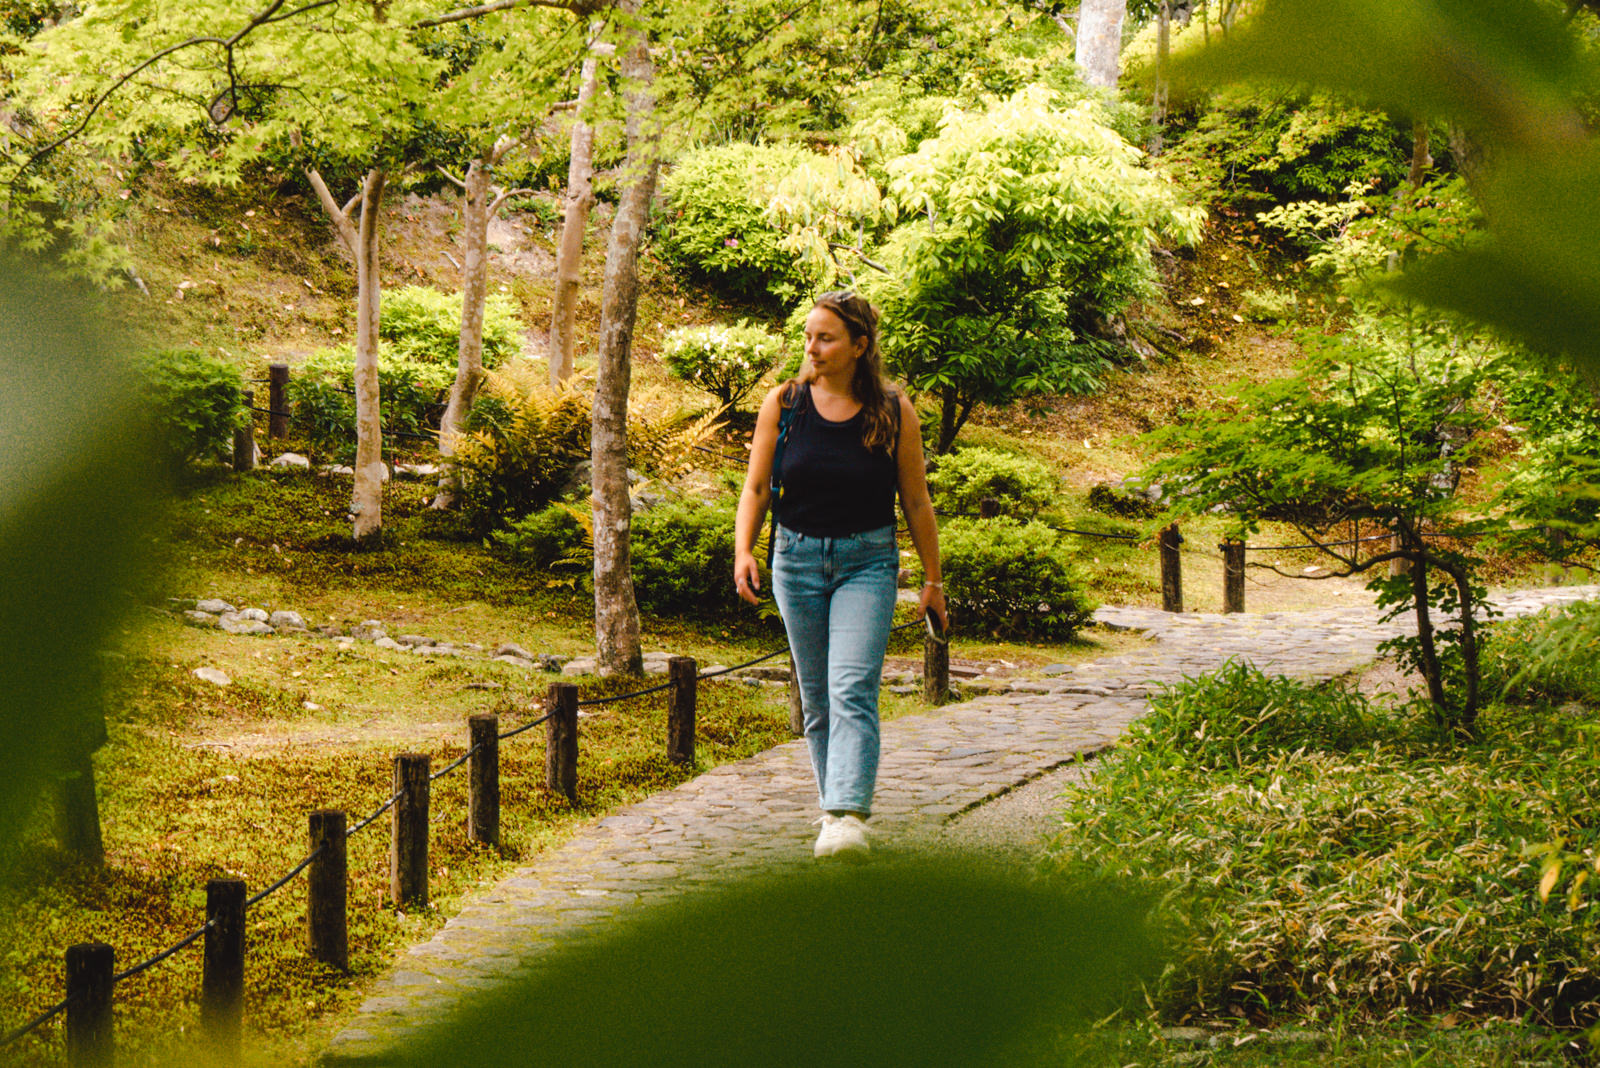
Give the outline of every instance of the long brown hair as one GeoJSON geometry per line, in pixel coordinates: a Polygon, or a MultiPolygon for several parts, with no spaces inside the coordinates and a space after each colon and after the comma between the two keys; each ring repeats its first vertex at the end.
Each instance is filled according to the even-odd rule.
{"type": "MultiPolygon", "coordinates": [[[[870,450],[883,449],[893,455],[897,447],[898,414],[899,396],[884,383],[878,331],[879,311],[864,298],[849,290],[826,292],[814,300],[813,308],[823,308],[834,314],[843,322],[852,341],[866,339],[866,346],[856,364],[851,383],[852,394],[862,405],[862,442],[870,450]]],[[[786,407],[794,403],[798,386],[815,381],[815,370],[807,364],[781,395],[781,401],[786,407]]]]}

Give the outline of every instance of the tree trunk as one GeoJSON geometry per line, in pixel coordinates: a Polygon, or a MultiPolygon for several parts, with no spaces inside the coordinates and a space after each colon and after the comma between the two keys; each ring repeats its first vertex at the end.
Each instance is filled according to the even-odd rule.
{"type": "MultiPolygon", "coordinates": [[[[601,672],[638,674],[642,668],[638,611],[632,583],[630,554],[631,512],[627,472],[627,408],[631,371],[631,344],[637,309],[639,248],[659,169],[659,136],[654,117],[653,67],[644,31],[636,30],[636,38],[622,60],[621,72],[628,87],[626,95],[627,156],[624,167],[625,187],[616,214],[607,251],[603,289],[596,386],[592,411],[592,448],[594,569],[597,664],[601,672]]],[[[626,0],[618,6],[625,18],[634,18],[639,0],[626,0]]]]}
{"type": "Polygon", "coordinates": [[[934,451],[938,455],[945,455],[952,448],[958,429],[959,401],[954,389],[946,388],[940,392],[940,423],[937,443],[934,451]]]}
{"type": "Polygon", "coordinates": [[[357,442],[352,509],[354,519],[353,536],[358,546],[372,545],[381,533],[384,471],[382,448],[378,364],[379,327],[381,300],[379,259],[381,206],[387,174],[383,168],[372,168],[364,178],[356,256],[358,288],[357,303],[358,326],[354,378],[357,442]]]}
{"type": "Polygon", "coordinates": [[[1425,679],[1436,720],[1442,724],[1447,723],[1449,718],[1447,700],[1443,683],[1443,674],[1437,651],[1428,598],[1427,559],[1423,556],[1418,556],[1411,571],[1415,615],[1418,631],[1419,653],[1419,667],[1425,679]]]}
{"type": "Polygon", "coordinates": [[[93,765],[88,753],[84,752],[73,757],[68,776],[60,780],[57,786],[56,829],[58,844],[85,864],[98,868],[104,866],[104,852],[93,765]]]}
{"type": "Polygon", "coordinates": [[[593,128],[585,116],[596,89],[598,65],[596,56],[590,53],[583,64],[572,132],[567,196],[556,270],[556,280],[549,340],[549,377],[552,388],[557,388],[573,375],[575,351],[575,313],[581,282],[581,264],[586,226],[593,199],[592,164],[593,128]]]}
{"type": "Polygon", "coordinates": [[[460,485],[459,475],[450,460],[454,453],[455,439],[463,431],[467,417],[483,379],[482,355],[483,325],[487,288],[488,259],[487,254],[491,166],[489,158],[481,157],[471,163],[466,174],[462,214],[464,233],[461,327],[458,346],[458,369],[440,425],[439,450],[444,467],[432,508],[448,509],[454,506],[460,485]]]}
{"type": "Polygon", "coordinates": [[[1167,80],[1167,73],[1170,56],[1170,30],[1172,11],[1170,0],[1161,0],[1158,13],[1157,42],[1157,53],[1152,113],[1152,127],[1149,145],[1150,155],[1158,155],[1164,150],[1164,125],[1167,117],[1169,90],[1167,80]]]}
{"type": "Polygon", "coordinates": [[[1466,693],[1458,718],[1459,727],[1469,732],[1474,730],[1480,695],[1480,679],[1478,646],[1473,612],[1474,608],[1470,581],[1465,571],[1455,567],[1445,569],[1456,585],[1460,607],[1462,633],[1461,646],[1466,693]]]}
{"type": "Polygon", "coordinates": [[[1119,61],[1123,24],[1126,13],[1126,0],[1082,0],[1079,9],[1077,35],[1075,45],[1075,60],[1087,85],[1110,89],[1116,86],[1119,74],[1119,61]]]}
{"type": "Polygon", "coordinates": [[[1413,144],[1411,164],[1406,183],[1411,192],[1415,192],[1423,183],[1427,170],[1433,166],[1433,160],[1430,149],[1430,134],[1429,123],[1424,119],[1416,119],[1413,124],[1413,144]]]}

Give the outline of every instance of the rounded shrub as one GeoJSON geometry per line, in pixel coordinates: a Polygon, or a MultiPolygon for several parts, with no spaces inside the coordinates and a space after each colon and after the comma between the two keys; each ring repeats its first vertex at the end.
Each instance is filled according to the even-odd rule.
{"type": "MultiPolygon", "coordinates": [[[[422,286],[406,286],[383,293],[379,333],[389,355],[398,359],[456,366],[461,328],[462,296],[422,286]]],[[[520,352],[521,325],[513,302],[509,296],[497,293],[488,295],[484,307],[482,360],[485,368],[494,368],[520,352]]]]}
{"type": "Polygon", "coordinates": [[[631,556],[636,595],[640,606],[660,615],[676,614],[719,615],[735,606],[731,582],[734,560],[734,533],[735,498],[725,497],[711,501],[676,495],[633,517],[631,556]]]}
{"type": "Polygon", "coordinates": [[[810,282],[794,253],[781,247],[786,233],[767,219],[767,204],[777,183],[808,159],[808,151],[798,146],[727,144],[686,153],[661,183],[667,207],[658,229],[658,244],[665,257],[684,273],[741,300],[788,304],[810,289],[810,282]]]}
{"type": "Polygon", "coordinates": [[[939,460],[938,469],[929,473],[930,488],[941,507],[953,511],[976,511],[981,500],[988,497],[995,498],[1019,512],[1032,513],[1056,504],[1058,480],[1049,466],[1038,460],[977,446],[969,446],[939,460]]]}
{"type": "Polygon", "coordinates": [[[712,393],[725,406],[732,406],[745,396],[776,363],[782,351],[782,340],[741,319],[736,325],[678,328],[667,336],[662,352],[663,361],[671,375],[712,393]]]}
{"type": "Polygon", "coordinates": [[[1001,518],[984,520],[953,520],[944,527],[940,537],[946,593],[952,611],[959,625],[978,629],[1000,638],[1021,640],[1068,641],[1091,619],[1093,605],[1085,591],[1085,581],[1070,561],[1065,538],[1049,527],[1036,521],[1024,523],[1001,518]]]}
{"type": "Polygon", "coordinates": [[[583,554],[589,536],[583,522],[571,507],[556,502],[514,521],[491,535],[492,543],[516,561],[544,571],[559,563],[566,563],[583,554]]]}
{"type": "MultiPolygon", "coordinates": [[[[314,447],[348,459],[355,452],[354,349],[348,345],[314,354],[291,377],[288,394],[296,423],[314,447]]],[[[455,375],[454,366],[399,356],[385,350],[378,360],[381,423],[385,431],[424,438],[437,428],[455,375]]],[[[412,438],[409,444],[427,444],[412,438]]]]}
{"type": "Polygon", "coordinates": [[[225,360],[191,349],[153,351],[135,360],[143,395],[158,435],[159,446],[174,474],[195,461],[225,459],[231,448],[233,431],[249,416],[242,408],[242,382],[239,370],[225,360]]]}

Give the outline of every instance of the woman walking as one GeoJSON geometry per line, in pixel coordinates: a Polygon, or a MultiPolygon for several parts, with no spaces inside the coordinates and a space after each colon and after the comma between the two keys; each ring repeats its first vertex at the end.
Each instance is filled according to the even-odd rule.
{"type": "Polygon", "coordinates": [[[868,852],[865,820],[870,816],[879,754],[878,693],[896,593],[899,558],[896,546],[894,501],[897,492],[926,578],[919,597],[921,614],[932,613],[942,633],[947,620],[934,513],[928,493],[917,416],[905,395],[887,390],[882,378],[875,307],[851,292],[833,292],[819,297],[804,322],[806,363],[799,377],[772,390],[761,406],[736,521],[734,580],[739,597],[756,604],[762,580],[753,547],[769,504],[774,509],[772,583],[795,663],[804,712],[804,728],[823,812],[815,856],[868,852]]]}

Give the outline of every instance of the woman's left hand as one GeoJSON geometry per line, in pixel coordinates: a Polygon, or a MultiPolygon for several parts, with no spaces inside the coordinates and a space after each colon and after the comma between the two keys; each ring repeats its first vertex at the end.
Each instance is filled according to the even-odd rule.
{"type": "Polygon", "coordinates": [[[921,611],[919,617],[932,612],[939,624],[941,632],[948,630],[949,621],[945,595],[942,587],[927,585],[923,585],[919,598],[921,611]]]}

